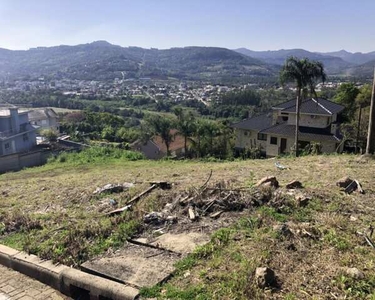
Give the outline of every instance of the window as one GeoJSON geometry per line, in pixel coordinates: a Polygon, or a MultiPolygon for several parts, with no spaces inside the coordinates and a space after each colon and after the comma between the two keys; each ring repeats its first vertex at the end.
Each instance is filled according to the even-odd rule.
{"type": "Polygon", "coordinates": [[[288,116],[282,116],[282,120],[284,121],[288,121],[288,116]]]}
{"type": "Polygon", "coordinates": [[[266,141],[267,139],[267,134],[259,133],[258,134],[258,140],[261,140],[266,141]]]}
{"type": "Polygon", "coordinates": [[[271,137],[270,140],[270,144],[275,145],[277,145],[277,137],[271,137]]]}
{"type": "Polygon", "coordinates": [[[5,150],[6,150],[10,148],[10,146],[9,142],[7,144],[6,142],[4,146],[5,150]]]}
{"type": "Polygon", "coordinates": [[[318,116],[314,115],[309,116],[313,119],[317,119],[317,117],[318,116]]]}
{"type": "Polygon", "coordinates": [[[244,131],[244,135],[247,136],[248,134],[248,132],[246,131],[244,131]]]}
{"type": "Polygon", "coordinates": [[[27,134],[23,134],[23,141],[26,142],[29,140],[28,134],[26,133],[27,134]]]}

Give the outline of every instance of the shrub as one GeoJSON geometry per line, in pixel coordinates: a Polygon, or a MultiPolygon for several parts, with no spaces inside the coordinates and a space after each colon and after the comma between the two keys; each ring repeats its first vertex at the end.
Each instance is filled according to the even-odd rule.
{"type": "Polygon", "coordinates": [[[144,156],[140,153],[132,151],[109,147],[91,147],[79,152],[69,152],[71,153],[64,152],[53,158],[49,160],[49,163],[68,163],[77,165],[81,164],[94,163],[106,162],[114,159],[126,161],[134,161],[144,159],[144,156]]]}

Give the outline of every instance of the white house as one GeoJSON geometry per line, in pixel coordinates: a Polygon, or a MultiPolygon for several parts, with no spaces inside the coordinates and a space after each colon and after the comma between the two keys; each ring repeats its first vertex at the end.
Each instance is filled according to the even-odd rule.
{"type": "MultiPolygon", "coordinates": [[[[236,133],[236,142],[235,147],[239,150],[250,148],[260,147],[263,153],[268,157],[276,156],[285,153],[289,153],[294,145],[296,110],[296,99],[274,106],[271,111],[262,115],[244,120],[238,123],[232,125],[236,133]]],[[[310,98],[304,100],[301,104],[300,114],[299,139],[299,143],[302,148],[313,142],[320,143],[322,147],[322,152],[327,153],[331,153],[337,150],[342,151],[343,145],[340,145],[342,137],[339,131],[338,115],[344,110],[343,106],[322,98],[315,99],[310,98]]]]}

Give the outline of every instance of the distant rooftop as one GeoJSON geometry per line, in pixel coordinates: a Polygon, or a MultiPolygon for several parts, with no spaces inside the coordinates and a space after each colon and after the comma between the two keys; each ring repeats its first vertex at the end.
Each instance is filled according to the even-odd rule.
{"type": "MultiPolygon", "coordinates": [[[[1,109],[0,107],[0,116],[4,117],[9,116],[10,116],[10,112],[9,108],[5,108],[1,109]]],[[[20,109],[18,110],[19,114],[27,113],[29,110],[24,109],[20,109]]]]}
{"type": "Polygon", "coordinates": [[[260,131],[265,129],[271,126],[272,124],[272,112],[269,112],[258,116],[249,118],[239,122],[232,125],[232,128],[246,129],[249,130],[258,130],[260,131]]]}
{"type": "MultiPolygon", "coordinates": [[[[345,107],[341,105],[323,98],[309,98],[302,101],[300,109],[300,113],[311,114],[327,115],[329,116],[341,112],[345,107]]],[[[273,107],[275,109],[279,109],[285,112],[289,112],[294,113],[296,110],[296,100],[295,99],[279,104],[273,107]]]]}

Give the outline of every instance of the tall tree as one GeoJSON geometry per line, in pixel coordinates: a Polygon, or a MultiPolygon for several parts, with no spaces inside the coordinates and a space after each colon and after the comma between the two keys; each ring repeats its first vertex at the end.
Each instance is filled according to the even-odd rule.
{"type": "Polygon", "coordinates": [[[195,126],[195,130],[194,137],[195,135],[193,146],[194,144],[196,149],[197,155],[198,157],[202,157],[202,139],[204,136],[206,132],[206,128],[208,120],[204,119],[198,119],[196,122],[195,126]]]}
{"type": "Polygon", "coordinates": [[[299,134],[300,106],[302,102],[303,92],[309,88],[310,92],[314,92],[314,88],[318,80],[325,81],[326,75],[324,71],[324,67],[322,63],[315,61],[311,61],[307,58],[303,59],[299,59],[295,57],[291,57],[286,60],[284,65],[280,73],[280,81],[282,85],[288,82],[294,82],[296,86],[297,91],[296,108],[296,117],[295,140],[295,155],[298,156],[299,154],[299,148],[298,144],[299,134]]]}
{"type": "Polygon", "coordinates": [[[184,139],[184,154],[185,158],[187,157],[188,153],[187,140],[193,135],[195,131],[195,118],[192,112],[185,113],[181,108],[177,109],[176,107],[175,112],[175,113],[178,119],[177,122],[177,134],[183,135],[184,139]]]}
{"type": "Polygon", "coordinates": [[[355,85],[354,83],[343,83],[338,89],[336,94],[334,98],[335,101],[345,106],[344,115],[347,120],[348,121],[352,121],[354,117],[356,109],[356,98],[360,91],[359,90],[355,85]]]}
{"type": "Polygon", "coordinates": [[[218,123],[214,121],[206,119],[200,119],[196,121],[195,126],[194,138],[192,141],[193,145],[196,150],[198,157],[202,157],[207,154],[214,155],[214,138],[219,134],[220,130],[218,123]]]}
{"type": "Polygon", "coordinates": [[[366,84],[361,87],[357,96],[355,100],[357,106],[359,110],[357,124],[356,148],[356,150],[357,154],[358,153],[360,148],[360,144],[361,136],[364,134],[361,134],[362,120],[362,113],[363,109],[369,106],[371,101],[372,88],[370,84],[366,84]]]}
{"type": "Polygon", "coordinates": [[[155,134],[160,135],[160,136],[162,140],[165,144],[167,149],[167,156],[171,155],[170,154],[170,150],[169,149],[171,144],[173,140],[173,134],[172,136],[171,131],[174,127],[174,123],[171,119],[159,116],[160,115],[155,115],[150,117],[146,120],[151,128],[152,133],[155,134]]]}

